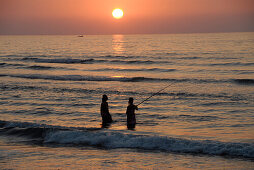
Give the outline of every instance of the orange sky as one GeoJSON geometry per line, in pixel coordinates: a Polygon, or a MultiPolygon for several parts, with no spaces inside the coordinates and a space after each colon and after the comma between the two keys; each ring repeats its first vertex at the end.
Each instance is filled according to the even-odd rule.
{"type": "Polygon", "coordinates": [[[231,32],[254,31],[254,0],[0,0],[0,34],[119,34],[152,33],[180,33],[213,32],[231,32]],[[113,19],[111,14],[113,9],[118,7],[123,9],[124,13],[124,17],[119,20],[113,19]]]}

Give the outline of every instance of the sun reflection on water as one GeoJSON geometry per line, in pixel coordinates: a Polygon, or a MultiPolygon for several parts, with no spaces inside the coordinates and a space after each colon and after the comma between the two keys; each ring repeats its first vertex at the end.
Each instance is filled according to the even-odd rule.
{"type": "Polygon", "coordinates": [[[112,45],[113,53],[116,55],[122,55],[125,50],[123,46],[124,40],[124,35],[113,35],[112,40],[112,45]]]}

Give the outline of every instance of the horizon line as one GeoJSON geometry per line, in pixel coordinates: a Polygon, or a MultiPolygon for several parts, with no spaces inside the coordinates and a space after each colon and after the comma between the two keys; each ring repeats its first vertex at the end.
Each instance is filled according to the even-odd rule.
{"type": "Polygon", "coordinates": [[[232,33],[254,33],[254,31],[222,31],[218,32],[190,32],[174,33],[120,33],[104,34],[0,34],[0,36],[69,36],[81,36],[79,35],[86,36],[102,35],[164,35],[162,34],[166,35],[171,34],[171,35],[178,34],[215,34],[232,33]]]}

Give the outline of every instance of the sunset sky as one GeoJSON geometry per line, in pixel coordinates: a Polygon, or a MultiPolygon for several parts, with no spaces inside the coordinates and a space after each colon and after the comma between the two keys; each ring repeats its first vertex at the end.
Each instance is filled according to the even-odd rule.
{"type": "Polygon", "coordinates": [[[0,35],[17,34],[68,34],[136,34],[159,33],[192,33],[215,32],[239,32],[254,31],[254,0],[0,0],[0,35]],[[124,12],[124,16],[120,19],[114,19],[112,16],[112,10],[115,8],[121,8],[124,12]]]}

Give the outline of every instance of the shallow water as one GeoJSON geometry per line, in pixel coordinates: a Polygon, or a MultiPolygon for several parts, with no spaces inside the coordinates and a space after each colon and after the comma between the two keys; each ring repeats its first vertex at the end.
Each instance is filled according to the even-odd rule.
{"type": "Polygon", "coordinates": [[[1,158],[0,167],[16,169],[39,168],[44,169],[85,168],[124,168],[128,167],[145,169],[149,168],[208,169],[252,169],[254,154],[254,56],[254,33],[223,33],[217,34],[138,35],[86,36],[82,38],[74,36],[0,36],[0,43],[0,96],[1,158]],[[135,131],[126,130],[126,118],[125,111],[129,97],[134,97],[136,105],[154,93],[167,86],[169,87],[142,104],[136,113],[137,123],[135,131]],[[108,129],[101,129],[101,118],[99,112],[102,94],[107,94],[109,99],[110,113],[115,121],[108,129]]]}

